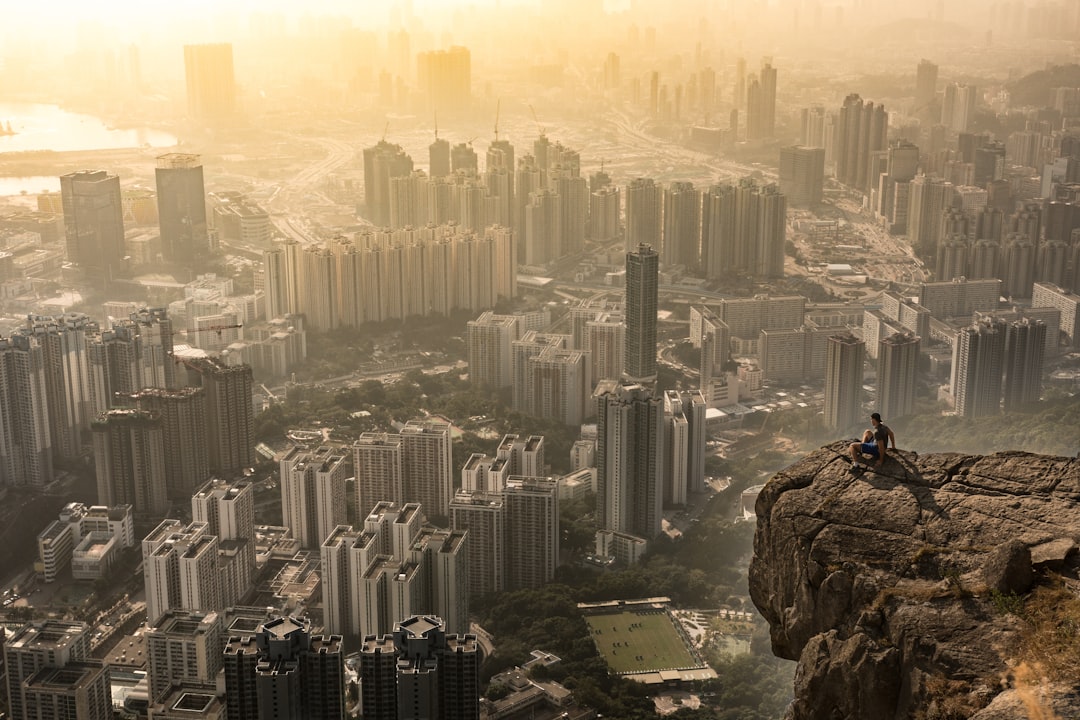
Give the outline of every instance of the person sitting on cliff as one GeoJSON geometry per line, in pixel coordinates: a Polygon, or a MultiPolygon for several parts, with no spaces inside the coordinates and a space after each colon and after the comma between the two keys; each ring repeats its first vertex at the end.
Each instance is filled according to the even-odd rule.
{"type": "Polygon", "coordinates": [[[895,437],[891,429],[882,423],[880,414],[876,412],[871,415],[872,428],[865,431],[861,442],[852,443],[849,448],[852,459],[852,470],[858,470],[863,467],[869,467],[862,465],[863,456],[868,455],[875,459],[874,467],[880,467],[885,461],[890,442],[895,451],[895,437]]]}

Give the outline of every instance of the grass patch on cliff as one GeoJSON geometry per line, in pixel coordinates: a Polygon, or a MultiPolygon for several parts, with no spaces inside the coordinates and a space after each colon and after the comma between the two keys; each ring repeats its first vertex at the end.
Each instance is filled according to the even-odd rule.
{"type": "Polygon", "coordinates": [[[1037,669],[1040,675],[1050,681],[1073,682],[1080,676],[1080,598],[1058,578],[1053,584],[1036,587],[1023,604],[1026,618],[1032,627],[1022,647],[1020,660],[1037,669]]]}

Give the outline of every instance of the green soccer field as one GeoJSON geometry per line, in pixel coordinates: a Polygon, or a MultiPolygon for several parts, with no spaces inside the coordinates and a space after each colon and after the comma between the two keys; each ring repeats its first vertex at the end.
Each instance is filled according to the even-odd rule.
{"type": "Polygon", "coordinates": [[[625,611],[606,614],[586,615],[585,619],[597,648],[611,670],[615,674],[648,672],[670,669],[697,667],[699,663],[686,647],[680,634],[667,613],[655,610],[638,612],[625,611]]]}

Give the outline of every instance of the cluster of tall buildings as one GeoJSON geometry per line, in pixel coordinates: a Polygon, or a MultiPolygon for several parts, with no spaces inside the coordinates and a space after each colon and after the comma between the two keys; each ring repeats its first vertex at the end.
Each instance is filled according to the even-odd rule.
{"type": "Polygon", "coordinates": [[[109,720],[113,715],[109,665],[102,660],[92,658],[90,648],[90,629],[83,623],[49,619],[36,624],[28,624],[4,639],[3,646],[9,716],[14,720],[27,720],[45,718],[76,718],[90,720],[109,720]]]}
{"type": "Polygon", "coordinates": [[[128,255],[149,256],[143,259],[188,265],[204,260],[211,246],[207,225],[206,200],[201,159],[198,155],[171,153],[158,157],[155,171],[157,191],[157,216],[160,234],[155,253],[130,253],[125,238],[125,201],[121,194],[120,178],[103,170],[85,170],[60,176],[60,196],[65,230],[67,259],[89,274],[107,279],[123,276],[129,269],[128,255]]]}
{"type": "Polygon", "coordinates": [[[358,515],[367,515],[379,502],[388,501],[401,505],[409,502],[419,503],[430,516],[447,517],[453,490],[451,426],[447,422],[434,419],[408,421],[397,433],[364,432],[353,445],[353,468],[356,479],[356,503],[358,515]]]}
{"type": "Polygon", "coordinates": [[[475,234],[451,224],[389,231],[360,232],[352,241],[340,239],[321,245],[302,246],[292,240],[265,252],[264,278],[269,314],[275,317],[303,314],[310,329],[325,330],[435,313],[448,314],[457,309],[482,310],[516,294],[516,252],[511,231],[495,225],[475,234]]]}
{"type": "Polygon", "coordinates": [[[85,315],[29,316],[26,326],[9,338],[0,339],[0,365],[4,370],[0,384],[0,457],[0,480],[3,484],[42,487],[52,481],[53,457],[76,458],[92,435],[99,450],[99,480],[107,505],[131,503],[139,513],[158,507],[164,497],[183,497],[207,478],[207,471],[231,472],[251,465],[251,371],[247,366],[227,366],[208,358],[184,360],[189,372],[178,372],[171,323],[164,309],[142,309],[104,330],[85,315]],[[153,479],[153,493],[140,495],[145,502],[134,503],[135,475],[153,479]],[[135,461],[132,453],[144,445],[149,449],[135,461]]]}
{"type": "Polygon", "coordinates": [[[444,618],[450,631],[465,633],[468,628],[469,593],[467,576],[470,562],[466,531],[437,529],[424,526],[424,511],[419,503],[398,504],[382,500],[365,516],[362,528],[343,524],[333,529],[320,545],[324,623],[327,631],[352,639],[363,639],[371,635],[384,635],[392,631],[396,623],[415,614],[436,614],[444,618]]]}
{"type": "Polygon", "coordinates": [[[951,388],[957,414],[969,419],[996,414],[1002,409],[1010,411],[1040,399],[1045,346],[1046,326],[1042,321],[1025,318],[1009,322],[1002,318],[978,317],[971,325],[958,331],[954,343],[951,388]]]}
{"type": "Polygon", "coordinates": [[[677,182],[664,189],[648,178],[633,180],[626,188],[626,244],[631,252],[642,243],[659,243],[659,254],[665,266],[680,266],[711,279],[734,273],[764,278],[782,278],[786,235],[787,196],[777,185],[761,185],[750,179],[744,179],[734,184],[719,184],[700,191],[689,183],[677,182]]]}
{"type": "Polygon", "coordinates": [[[474,597],[493,592],[539,587],[552,579],[559,562],[559,481],[545,475],[543,437],[507,435],[500,443],[495,457],[473,454],[462,469],[462,485],[450,503],[451,526],[457,531],[466,532],[469,560],[467,576],[469,594],[474,597]]]}
{"type": "Polygon", "coordinates": [[[192,521],[187,523],[174,519],[164,519],[142,541],[143,570],[148,623],[155,626],[162,616],[171,611],[220,611],[238,603],[251,589],[255,569],[254,488],[247,480],[225,481],[215,479],[209,481],[191,497],[192,521]]]}

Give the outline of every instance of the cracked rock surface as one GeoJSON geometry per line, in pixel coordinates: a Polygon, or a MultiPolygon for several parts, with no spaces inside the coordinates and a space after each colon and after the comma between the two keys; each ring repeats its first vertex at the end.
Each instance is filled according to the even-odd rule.
{"type": "MultiPolygon", "coordinates": [[[[1024,595],[1048,568],[1075,577],[1080,536],[1080,459],[1009,452],[986,455],[892,453],[880,472],[851,475],[844,442],[817,450],[772,478],[758,495],[754,556],[749,571],[750,597],[769,623],[774,654],[799,662],[788,720],[847,720],[972,717],[981,720],[1028,719],[1030,708],[1017,697],[1008,677],[1026,628],[1024,621],[994,606],[995,593],[1024,595]]],[[[1039,701],[1047,717],[1080,718],[1078,687],[1041,687],[1039,701]]]]}

